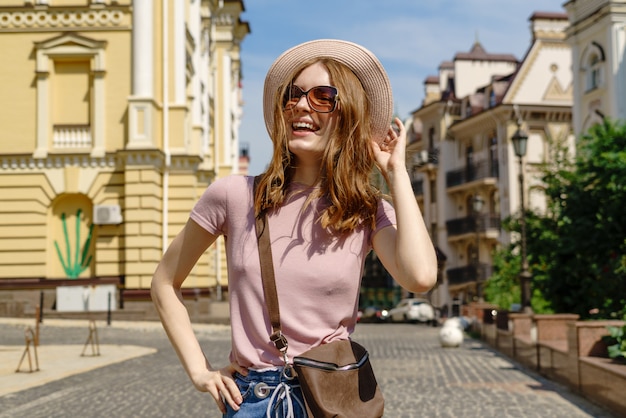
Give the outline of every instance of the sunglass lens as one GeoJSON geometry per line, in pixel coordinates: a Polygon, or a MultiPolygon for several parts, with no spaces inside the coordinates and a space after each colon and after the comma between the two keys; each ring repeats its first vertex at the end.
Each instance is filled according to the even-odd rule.
{"type": "Polygon", "coordinates": [[[314,87],[306,92],[297,86],[291,85],[286,91],[283,100],[283,107],[286,111],[297,105],[303,95],[305,95],[309,106],[314,110],[321,113],[328,113],[333,111],[336,105],[337,91],[336,87],[326,86],[320,86],[314,87]]]}
{"type": "Polygon", "coordinates": [[[290,85],[286,91],[283,100],[283,109],[289,109],[296,105],[300,98],[304,93],[299,87],[294,85],[290,85]]]}
{"type": "Polygon", "coordinates": [[[315,110],[322,112],[331,112],[334,108],[337,91],[333,87],[325,86],[319,86],[310,90],[308,94],[308,98],[311,105],[315,110]]]}

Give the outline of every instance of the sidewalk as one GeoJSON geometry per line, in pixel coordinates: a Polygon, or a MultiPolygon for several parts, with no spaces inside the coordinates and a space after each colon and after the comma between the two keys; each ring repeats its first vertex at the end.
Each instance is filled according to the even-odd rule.
{"type": "MultiPolygon", "coordinates": [[[[15,373],[24,345],[24,329],[33,324],[32,320],[19,321],[0,319],[0,364],[0,384],[7,395],[0,395],[0,418],[102,417],[109,416],[124,418],[185,417],[222,417],[208,393],[196,391],[182,367],[159,322],[129,322],[115,321],[109,326],[98,322],[101,356],[80,356],[89,333],[88,321],[45,320],[41,328],[40,365],[41,371],[33,373],[15,373]]],[[[567,388],[549,380],[501,355],[480,341],[467,338],[459,348],[442,349],[438,340],[440,328],[408,324],[359,324],[353,337],[368,349],[377,378],[385,397],[385,418],[439,417],[444,418],[616,418],[611,413],[573,393],[567,388]]],[[[230,350],[230,327],[223,325],[194,324],[195,331],[207,358],[217,367],[225,366],[230,350]]],[[[86,354],[92,353],[87,346],[86,354]]]]}
{"type": "MultiPolygon", "coordinates": [[[[153,348],[130,345],[102,344],[97,345],[88,339],[90,334],[88,320],[74,320],[48,319],[44,322],[46,327],[81,328],[85,330],[85,344],[56,345],[42,344],[38,347],[29,346],[30,356],[25,352],[25,341],[20,345],[3,345],[4,339],[0,340],[0,397],[8,394],[43,385],[60,379],[131,359],[155,353],[157,350],[153,348]],[[18,364],[20,372],[16,372],[18,364]],[[37,362],[40,367],[37,371],[37,362]],[[34,371],[30,372],[31,366],[34,371]]],[[[95,321],[97,330],[105,327],[129,330],[153,330],[162,329],[160,322],[129,322],[117,321],[108,326],[105,321],[95,321]]],[[[0,325],[22,327],[25,331],[30,327],[34,330],[34,319],[0,318],[0,325]]],[[[207,331],[225,326],[215,325],[194,325],[194,329],[207,331]]]]}

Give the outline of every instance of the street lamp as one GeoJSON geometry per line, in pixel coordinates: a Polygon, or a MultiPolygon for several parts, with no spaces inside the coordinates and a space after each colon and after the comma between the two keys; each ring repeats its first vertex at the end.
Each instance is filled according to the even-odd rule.
{"type": "Polygon", "coordinates": [[[474,222],[476,237],[476,241],[475,245],[476,247],[474,255],[474,269],[476,284],[476,289],[477,297],[479,302],[483,302],[482,287],[482,275],[480,269],[480,215],[484,206],[484,200],[479,194],[475,194],[472,200],[474,222]]]}
{"type": "Polygon", "coordinates": [[[531,293],[530,289],[531,275],[528,268],[526,249],[526,219],[524,197],[524,181],[523,158],[526,154],[528,135],[519,126],[511,138],[513,145],[515,154],[518,158],[519,162],[519,177],[520,199],[520,206],[521,214],[520,218],[521,236],[521,270],[519,276],[521,291],[521,305],[522,311],[531,311],[531,293]]]}

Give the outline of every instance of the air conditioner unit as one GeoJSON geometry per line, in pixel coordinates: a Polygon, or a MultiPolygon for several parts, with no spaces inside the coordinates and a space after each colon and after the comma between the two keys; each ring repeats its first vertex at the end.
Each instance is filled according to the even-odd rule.
{"type": "Polygon", "coordinates": [[[97,225],[102,225],[121,224],[123,220],[122,219],[121,209],[119,205],[95,205],[93,208],[93,223],[97,225]]]}

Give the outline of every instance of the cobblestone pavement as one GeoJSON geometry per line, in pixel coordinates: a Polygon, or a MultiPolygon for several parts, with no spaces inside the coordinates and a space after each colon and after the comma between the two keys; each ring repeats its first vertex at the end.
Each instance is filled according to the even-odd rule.
{"type": "MultiPolygon", "coordinates": [[[[610,418],[614,416],[570,392],[565,388],[526,370],[477,341],[467,338],[460,348],[441,349],[438,340],[439,329],[422,325],[400,324],[359,324],[353,338],[368,347],[376,375],[385,396],[387,418],[434,417],[560,417],[566,418],[595,417],[610,418]]],[[[99,341],[103,346],[102,357],[107,355],[105,348],[116,345],[149,347],[156,351],[118,363],[109,365],[0,397],[0,418],[43,417],[221,417],[209,395],[197,392],[186,376],[162,329],[154,325],[137,325],[130,329],[113,325],[99,327],[99,341]]],[[[216,364],[225,363],[229,347],[229,328],[222,326],[199,328],[198,336],[211,362],[216,364]]],[[[84,345],[87,327],[49,326],[44,323],[41,329],[41,346],[48,344],[84,345]]],[[[0,345],[24,346],[24,326],[0,324],[0,345]]],[[[0,377],[4,379],[16,378],[14,374],[0,377]]]]}

